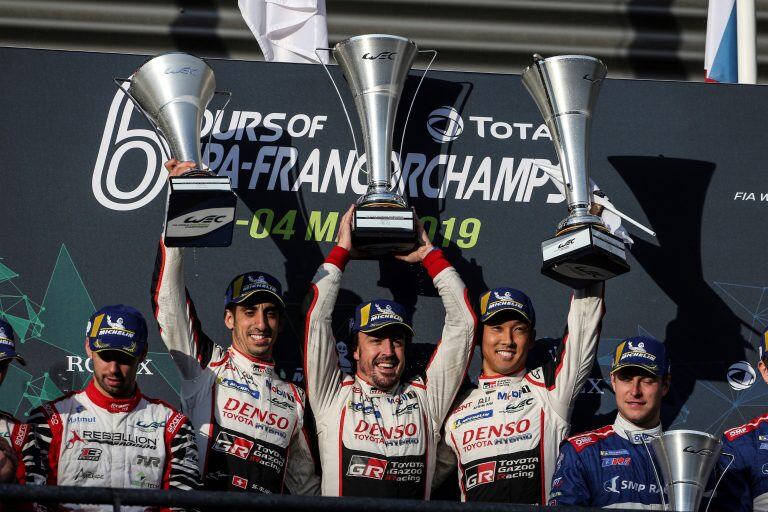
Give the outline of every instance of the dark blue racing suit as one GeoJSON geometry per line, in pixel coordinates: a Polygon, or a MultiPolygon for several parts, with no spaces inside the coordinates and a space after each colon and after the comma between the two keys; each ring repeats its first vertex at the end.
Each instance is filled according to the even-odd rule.
{"type": "MultiPolygon", "coordinates": [[[[733,462],[726,472],[717,490],[715,501],[716,509],[736,512],[747,511],[768,511],[768,413],[743,425],[727,430],[723,435],[723,454],[730,454],[734,456],[733,462]]],[[[721,455],[718,467],[720,475],[732,458],[726,455],[721,455]]]]}
{"type": "Polygon", "coordinates": [[[569,505],[590,506],[609,508],[662,510],[662,501],[660,491],[648,453],[642,442],[642,436],[650,437],[660,435],[662,426],[647,430],[641,430],[618,415],[614,424],[596,430],[571,437],[562,443],[552,482],[549,502],[551,506],[569,505]]]}

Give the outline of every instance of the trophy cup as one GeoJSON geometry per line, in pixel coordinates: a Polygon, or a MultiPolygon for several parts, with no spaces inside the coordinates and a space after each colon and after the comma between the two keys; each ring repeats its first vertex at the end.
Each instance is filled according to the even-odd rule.
{"type": "Polygon", "coordinates": [[[353,221],[352,242],[355,249],[368,256],[409,252],[418,245],[415,214],[404,197],[397,193],[391,186],[392,171],[391,166],[392,142],[398,105],[408,74],[418,51],[416,44],[408,39],[395,36],[374,34],[354,37],[342,41],[334,46],[333,53],[351,90],[361,125],[367,161],[367,192],[358,199],[353,221]]]}
{"type": "Polygon", "coordinates": [[[662,503],[665,510],[688,512],[697,512],[707,484],[722,451],[722,442],[718,438],[703,432],[687,430],[675,430],[666,432],[647,443],[643,440],[647,450],[649,445],[660,466],[665,485],[662,484],[651,456],[651,460],[662,497],[662,503]],[[664,499],[665,489],[669,500],[667,504],[664,499]]]}
{"type": "Polygon", "coordinates": [[[606,74],[606,67],[602,62],[592,57],[568,55],[544,59],[534,54],[534,63],[522,72],[522,82],[538,106],[553,139],[560,166],[569,213],[567,217],[558,224],[555,237],[542,242],[543,261],[542,274],[575,288],[582,288],[593,282],[610,279],[629,270],[623,241],[609,232],[600,217],[590,213],[591,199],[588,158],[589,129],[600,84],[606,74]]]}
{"type": "Polygon", "coordinates": [[[237,198],[233,192],[229,177],[218,177],[203,167],[200,146],[200,137],[203,114],[215,91],[214,71],[201,59],[184,53],[172,52],[154,57],[141,66],[130,79],[114,79],[119,87],[125,92],[154,128],[160,140],[167,144],[171,157],[181,161],[193,161],[197,166],[182,176],[170,178],[165,228],[165,245],[179,247],[212,247],[229,246],[231,242],[237,198]],[[121,82],[130,82],[129,89],[122,88],[121,82]]]}

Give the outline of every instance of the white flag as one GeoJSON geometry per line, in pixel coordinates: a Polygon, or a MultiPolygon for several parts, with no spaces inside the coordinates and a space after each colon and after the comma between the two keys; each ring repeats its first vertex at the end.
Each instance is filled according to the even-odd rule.
{"type": "MultiPolygon", "coordinates": [[[[238,0],[238,5],[243,17],[258,43],[267,61],[310,63],[318,63],[315,48],[328,47],[325,0],[238,0]]],[[[328,52],[317,52],[326,64],[328,61],[328,52]]]]}

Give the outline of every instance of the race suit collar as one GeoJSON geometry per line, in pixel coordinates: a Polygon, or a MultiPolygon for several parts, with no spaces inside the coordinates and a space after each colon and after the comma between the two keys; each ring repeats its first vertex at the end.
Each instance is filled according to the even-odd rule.
{"type": "Polygon", "coordinates": [[[134,396],[122,399],[109,397],[105,395],[97,388],[92,380],[85,389],[85,393],[92,403],[101,408],[111,413],[122,413],[132,411],[138,404],[142,396],[137,384],[134,396]]]}
{"type": "Polygon", "coordinates": [[[497,374],[489,375],[481,374],[478,378],[478,384],[481,389],[486,390],[507,386],[521,382],[527,372],[523,369],[515,373],[507,375],[497,374]]]}
{"type": "Polygon", "coordinates": [[[363,394],[370,396],[388,396],[397,394],[400,387],[400,383],[399,382],[389,390],[384,390],[380,389],[369,383],[365,381],[361,375],[357,374],[355,376],[356,384],[359,385],[362,390],[363,394]]]}
{"type": "Polygon", "coordinates": [[[268,374],[272,374],[274,369],[274,362],[261,359],[250,356],[240,351],[233,346],[232,345],[229,349],[230,356],[235,364],[242,368],[250,368],[253,373],[268,374]]]}
{"type": "Polygon", "coordinates": [[[651,437],[656,437],[662,434],[661,424],[655,427],[648,429],[642,429],[624,418],[618,413],[613,426],[614,432],[623,438],[629,441],[633,444],[643,444],[642,438],[645,437],[646,443],[649,442],[651,437]]]}

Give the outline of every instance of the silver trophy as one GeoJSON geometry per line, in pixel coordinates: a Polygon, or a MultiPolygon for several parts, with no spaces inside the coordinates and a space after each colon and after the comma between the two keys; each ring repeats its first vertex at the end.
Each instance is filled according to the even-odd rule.
{"type": "Polygon", "coordinates": [[[410,251],[417,246],[417,235],[414,211],[403,196],[397,193],[392,186],[391,155],[397,110],[408,74],[418,52],[416,44],[408,39],[389,35],[372,34],[354,37],[341,41],[334,46],[333,53],[352,92],[363,134],[367,166],[367,192],[358,199],[353,223],[352,244],[361,253],[371,256],[410,251]]]}
{"type": "Polygon", "coordinates": [[[646,447],[650,446],[654,456],[651,461],[655,458],[660,467],[664,482],[664,486],[653,465],[665,510],[689,512],[698,511],[705,489],[720,456],[722,448],[722,440],[707,433],[688,430],[667,431],[660,436],[652,438],[646,447]],[[668,497],[668,504],[664,499],[664,490],[668,497]]]}
{"type": "Polygon", "coordinates": [[[180,177],[172,177],[170,181],[165,228],[165,245],[170,246],[227,246],[231,243],[237,197],[233,193],[229,177],[217,177],[203,166],[200,145],[200,137],[203,115],[208,104],[216,92],[214,72],[203,60],[185,53],[173,52],[159,55],[146,62],[134,73],[131,79],[114,79],[145,116],[158,134],[159,139],[167,144],[171,157],[182,161],[194,161],[196,167],[180,177]],[[129,89],[122,87],[121,82],[130,82],[129,89]]]}
{"type": "Polygon", "coordinates": [[[592,198],[589,176],[589,131],[600,84],[606,75],[607,67],[594,57],[567,55],[544,59],[534,54],[534,63],[523,71],[521,80],[537,105],[552,136],[560,165],[569,213],[567,217],[558,224],[555,237],[542,243],[543,262],[542,273],[560,282],[578,288],[622,274],[629,270],[623,241],[609,232],[601,218],[590,212],[592,198]]]}

